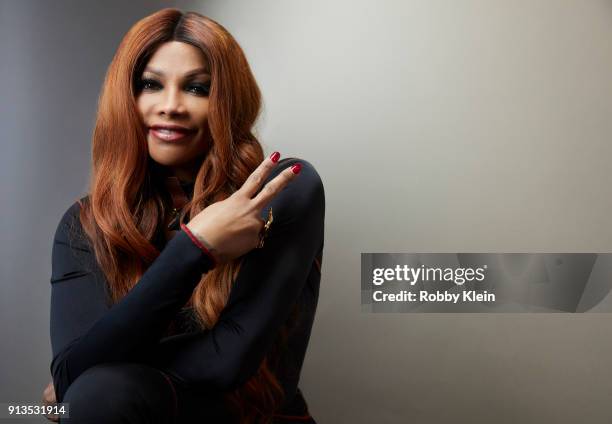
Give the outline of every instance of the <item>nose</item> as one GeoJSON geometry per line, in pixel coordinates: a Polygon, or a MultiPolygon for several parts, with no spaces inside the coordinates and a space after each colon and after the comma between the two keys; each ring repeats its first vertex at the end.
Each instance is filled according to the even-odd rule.
{"type": "Polygon", "coordinates": [[[174,88],[169,88],[166,90],[164,90],[165,93],[161,101],[159,108],[159,113],[162,115],[170,115],[170,116],[183,114],[186,110],[184,105],[182,101],[182,97],[180,91],[174,88]]]}

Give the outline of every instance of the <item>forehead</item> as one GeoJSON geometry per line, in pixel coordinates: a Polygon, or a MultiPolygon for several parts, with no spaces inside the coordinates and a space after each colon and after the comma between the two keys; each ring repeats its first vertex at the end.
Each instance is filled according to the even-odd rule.
{"type": "Polygon", "coordinates": [[[202,67],[208,69],[208,64],[206,58],[200,49],[190,44],[177,41],[171,41],[162,44],[156,49],[147,63],[146,67],[157,69],[169,74],[175,74],[180,75],[188,72],[196,68],[202,67]]]}

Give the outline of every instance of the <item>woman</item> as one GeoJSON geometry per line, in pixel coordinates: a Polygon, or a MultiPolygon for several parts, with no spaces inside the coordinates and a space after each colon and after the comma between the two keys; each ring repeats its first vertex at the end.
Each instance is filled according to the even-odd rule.
{"type": "Polygon", "coordinates": [[[123,39],[108,70],[101,95],[93,138],[92,171],[89,194],[72,205],[61,219],[54,239],[52,261],[51,337],[53,354],[51,369],[56,401],[69,403],[70,422],[191,423],[314,422],[297,385],[317,305],[323,244],[324,190],[318,174],[309,162],[290,159],[280,161],[278,151],[265,160],[261,147],[251,131],[260,109],[260,93],[240,46],[222,26],[201,15],[166,8],[136,23],[123,39]]]}

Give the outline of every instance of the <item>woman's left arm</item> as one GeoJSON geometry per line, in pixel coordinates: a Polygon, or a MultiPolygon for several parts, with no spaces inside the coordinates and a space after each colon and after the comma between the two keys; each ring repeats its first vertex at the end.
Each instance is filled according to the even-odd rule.
{"type": "MultiPolygon", "coordinates": [[[[262,212],[262,217],[267,216],[268,206],[273,208],[274,220],[263,248],[254,250],[245,255],[237,278],[232,288],[228,302],[215,326],[210,330],[193,334],[179,335],[159,343],[153,359],[155,365],[187,385],[207,386],[213,389],[230,390],[245,382],[256,372],[263,358],[270,348],[304,287],[315,257],[323,247],[325,202],[323,185],[318,174],[312,165],[306,161],[290,159],[303,164],[300,176],[277,195],[262,212]]],[[[268,179],[272,179],[282,169],[279,165],[268,179]]]]}

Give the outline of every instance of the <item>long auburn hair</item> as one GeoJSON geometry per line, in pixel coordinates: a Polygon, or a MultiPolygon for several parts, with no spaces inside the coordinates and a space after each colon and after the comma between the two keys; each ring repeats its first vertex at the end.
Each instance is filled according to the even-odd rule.
{"type": "MultiPolygon", "coordinates": [[[[160,253],[153,242],[163,225],[168,208],[147,149],[146,130],[136,109],[137,82],[144,67],[158,46],[167,41],[180,41],[199,47],[209,62],[211,77],[208,123],[213,142],[197,173],[192,200],[184,207],[191,219],[210,204],[225,199],[240,187],[263,159],[263,149],[251,131],[261,107],[261,94],[241,48],[225,28],[211,19],[194,12],[183,13],[176,9],[163,9],[137,22],[124,37],[108,69],[99,100],[92,145],[92,170],[88,200],[81,203],[80,221],[95,251],[96,258],[108,281],[112,301],[116,302],[128,293],[160,253]]],[[[226,396],[235,409],[242,423],[268,422],[283,400],[283,389],[272,371],[268,354],[261,363],[257,372],[243,385],[226,396]]],[[[217,267],[203,275],[189,302],[201,327],[207,329],[214,326],[228,299],[230,289],[240,268],[240,259],[217,267]]]]}

